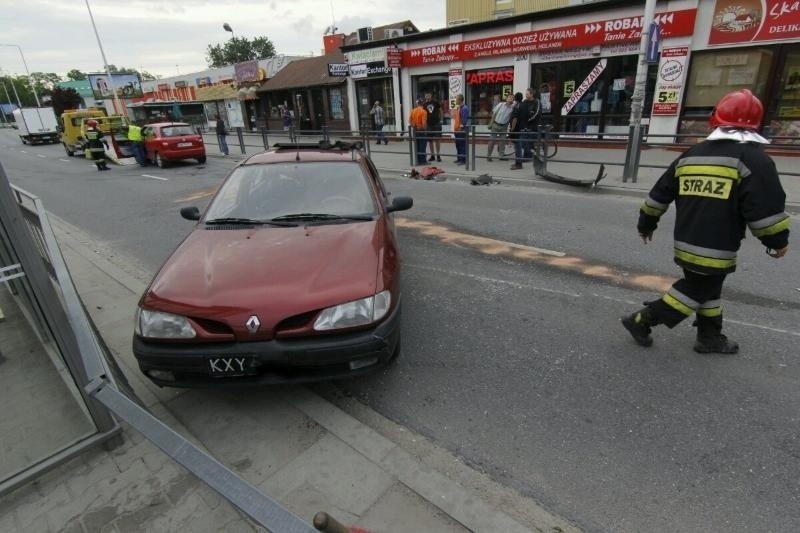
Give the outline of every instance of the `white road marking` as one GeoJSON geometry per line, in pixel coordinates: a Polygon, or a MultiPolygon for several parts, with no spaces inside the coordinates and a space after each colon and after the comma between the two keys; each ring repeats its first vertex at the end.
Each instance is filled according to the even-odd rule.
{"type": "Polygon", "coordinates": [[[143,177],[145,177],[158,180],[168,181],[168,178],[165,178],[151,175],[147,174],[142,174],[143,177]]]}
{"type": "Polygon", "coordinates": [[[20,150],[21,153],[27,154],[27,151],[23,150],[20,150]]]}
{"type": "Polygon", "coordinates": [[[42,158],[46,158],[48,156],[41,154],[37,154],[38,157],[42,158]]]}
{"type": "Polygon", "coordinates": [[[65,159],[61,158],[60,160],[59,158],[59,161],[66,162],[70,162],[70,160],[69,159],[65,159]]]}

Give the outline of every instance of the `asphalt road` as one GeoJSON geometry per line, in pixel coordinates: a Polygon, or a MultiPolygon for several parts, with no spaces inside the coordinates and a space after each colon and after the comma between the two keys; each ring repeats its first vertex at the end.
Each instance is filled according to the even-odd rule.
{"type": "MultiPolygon", "coordinates": [[[[454,451],[470,463],[591,531],[800,531],[800,361],[798,356],[800,292],[800,252],[794,250],[780,262],[768,258],[755,239],[747,238],[740,256],[741,268],[725,283],[726,332],[743,346],[738,356],[700,356],[691,350],[694,331],[687,322],[672,330],[657,329],[653,348],[638,348],[619,326],[618,317],[656,295],[678,272],[671,260],[671,218],[665,219],[652,244],[642,245],[634,229],[638,198],[545,188],[509,186],[473,187],[459,181],[423,182],[387,177],[386,184],[395,195],[413,195],[416,206],[397,220],[404,261],[404,311],[403,354],[390,369],[362,378],[338,383],[341,392],[454,451]]],[[[164,170],[115,167],[111,172],[98,173],[84,160],[67,158],[60,146],[22,147],[4,130],[0,134],[0,160],[13,183],[40,196],[50,211],[97,237],[99,243],[134,259],[146,272],[154,272],[192,225],[176,213],[183,205],[202,205],[233,161],[213,158],[202,168],[189,163],[164,170]]]]}

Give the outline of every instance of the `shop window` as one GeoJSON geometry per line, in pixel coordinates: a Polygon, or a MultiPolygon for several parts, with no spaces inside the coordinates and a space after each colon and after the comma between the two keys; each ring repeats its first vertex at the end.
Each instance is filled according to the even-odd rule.
{"type": "Polygon", "coordinates": [[[708,119],[714,107],[721,97],[730,92],[738,89],[747,88],[763,100],[765,95],[769,71],[772,63],[773,53],[770,49],[757,48],[699,52],[693,53],[686,90],[686,95],[679,133],[692,134],[705,134],[708,130],[708,119]]]}
{"type": "Polygon", "coordinates": [[[514,69],[509,67],[468,71],[465,77],[467,92],[465,96],[472,120],[472,124],[485,127],[477,131],[487,130],[490,121],[493,108],[513,91],[514,69]]]}
{"type": "Polygon", "coordinates": [[[341,88],[328,88],[329,107],[329,118],[333,120],[340,120],[345,118],[343,97],[341,88]]]}
{"type": "Polygon", "coordinates": [[[794,50],[787,53],[778,86],[775,91],[776,97],[775,110],[768,125],[769,129],[765,132],[770,135],[783,137],[790,136],[796,138],[800,137],[800,50],[794,50]]]}

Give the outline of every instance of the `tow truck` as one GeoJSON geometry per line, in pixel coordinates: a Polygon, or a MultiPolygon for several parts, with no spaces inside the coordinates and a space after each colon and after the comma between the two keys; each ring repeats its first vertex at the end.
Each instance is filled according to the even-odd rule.
{"type": "Polygon", "coordinates": [[[64,111],[61,116],[61,130],[60,134],[61,142],[68,156],[84,155],[87,145],[86,132],[88,120],[93,119],[97,121],[99,129],[103,134],[108,143],[106,155],[110,160],[118,164],[135,164],[130,142],[127,138],[127,132],[128,118],[122,115],[108,115],[103,108],[90,108],[88,109],[76,109],[64,111]]]}

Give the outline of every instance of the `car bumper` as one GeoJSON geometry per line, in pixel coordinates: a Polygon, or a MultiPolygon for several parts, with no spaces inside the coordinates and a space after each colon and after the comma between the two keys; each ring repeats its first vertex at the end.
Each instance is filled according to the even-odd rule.
{"type": "Polygon", "coordinates": [[[201,344],[167,344],[146,342],[136,335],[133,340],[133,352],[143,373],[158,386],[201,387],[262,385],[309,382],[348,377],[369,372],[387,364],[399,348],[401,308],[399,302],[388,318],[372,329],[349,334],[298,339],[274,339],[269,341],[201,344]],[[210,361],[220,357],[246,359],[245,370],[237,376],[213,375],[210,361]],[[162,379],[163,374],[152,375],[152,371],[171,372],[174,380],[162,379]]]}
{"type": "Polygon", "coordinates": [[[169,161],[177,161],[187,159],[202,157],[206,155],[205,148],[201,146],[199,147],[172,150],[163,150],[159,151],[163,159],[169,161]]]}

